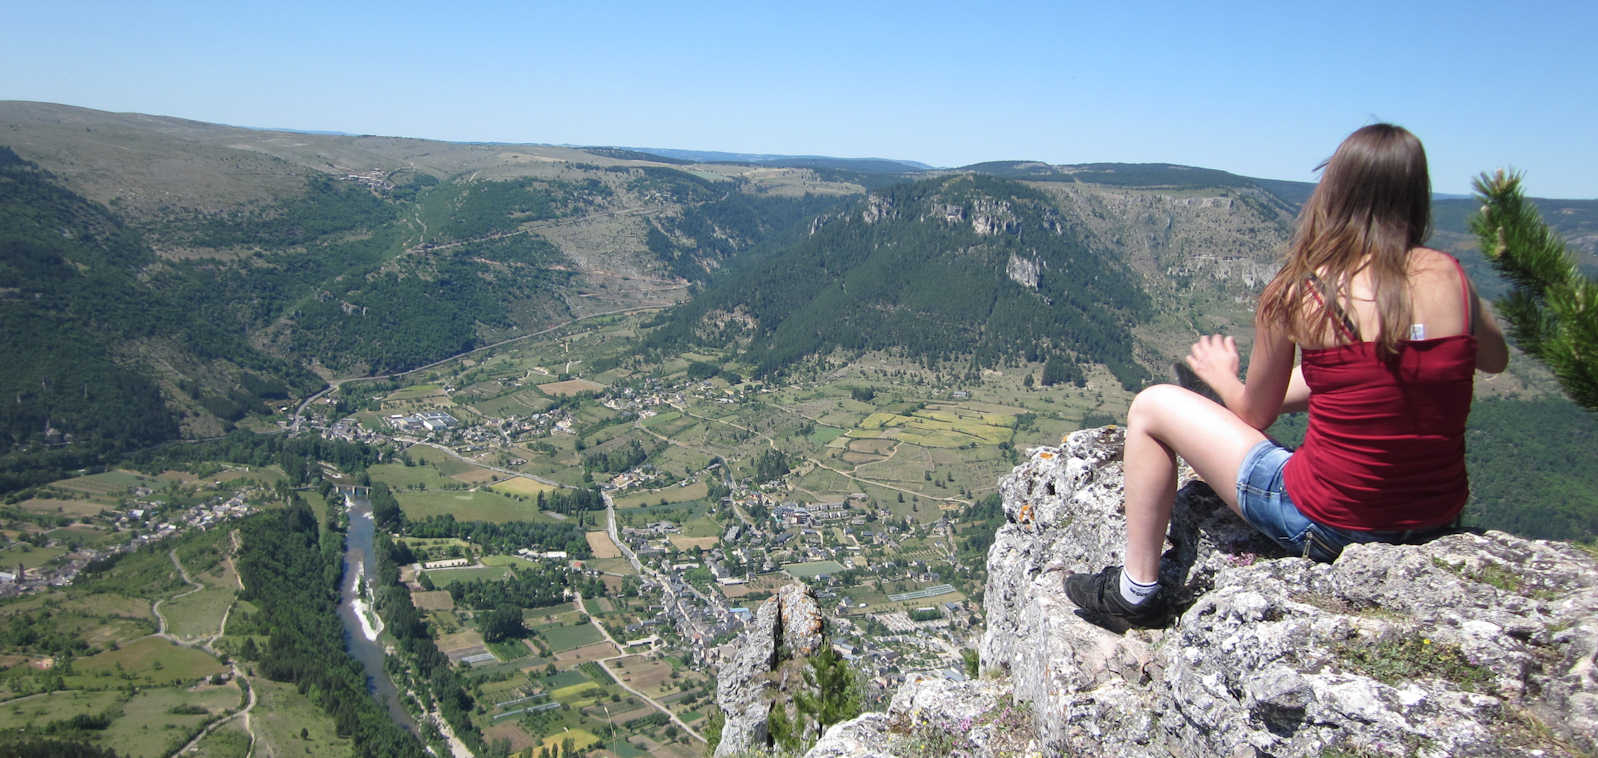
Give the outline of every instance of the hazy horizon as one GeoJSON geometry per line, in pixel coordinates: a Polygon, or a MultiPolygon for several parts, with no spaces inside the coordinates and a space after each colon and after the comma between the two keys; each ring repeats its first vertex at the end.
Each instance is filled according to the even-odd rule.
{"type": "Polygon", "coordinates": [[[1598,160],[1589,138],[1598,103],[1583,95],[1598,68],[1584,38],[1598,11],[1586,4],[1558,3],[1531,6],[1368,3],[1332,9],[1236,4],[1150,9],[1026,2],[988,10],[943,3],[866,7],[838,2],[792,10],[717,3],[688,11],[647,5],[529,7],[482,3],[444,8],[420,4],[240,8],[164,1],[151,6],[107,6],[90,13],[57,5],[19,7],[5,32],[0,99],[27,99],[228,124],[473,142],[653,146],[684,150],[909,160],[947,168],[988,161],[1171,163],[1218,169],[1245,176],[1313,182],[1314,168],[1350,130],[1379,119],[1403,124],[1426,142],[1437,191],[1464,195],[1478,173],[1506,167],[1524,171],[1528,193],[1541,197],[1598,198],[1598,160]]]}

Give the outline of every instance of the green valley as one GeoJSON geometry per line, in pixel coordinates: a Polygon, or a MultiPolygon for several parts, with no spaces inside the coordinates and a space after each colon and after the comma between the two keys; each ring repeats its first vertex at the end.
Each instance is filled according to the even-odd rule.
{"type": "MultiPolygon", "coordinates": [[[[32,103],[0,102],[0,338],[10,359],[0,366],[0,744],[31,739],[128,756],[209,755],[701,756],[721,729],[713,669],[759,605],[794,580],[811,585],[868,702],[913,672],[964,671],[983,614],[985,557],[1004,518],[996,483],[1030,452],[1080,428],[1122,423],[1135,391],[1164,377],[1198,334],[1233,332],[1247,350],[1254,298],[1271,275],[1308,186],[1169,164],[986,163],[954,170],[850,159],[698,160],[615,148],[465,143],[255,130],[32,103]]],[[[1466,525],[1576,542],[1598,538],[1598,456],[1590,417],[1559,396],[1546,370],[1517,357],[1507,374],[1479,382],[1468,435],[1473,494],[1466,525]]],[[[1505,291],[1463,232],[1465,199],[1439,198],[1436,242],[1458,254],[1486,293],[1505,291]]],[[[1593,202],[1559,201],[1553,221],[1592,263],[1593,202]]],[[[1271,432],[1291,441],[1305,421],[1287,416],[1271,432]]]]}

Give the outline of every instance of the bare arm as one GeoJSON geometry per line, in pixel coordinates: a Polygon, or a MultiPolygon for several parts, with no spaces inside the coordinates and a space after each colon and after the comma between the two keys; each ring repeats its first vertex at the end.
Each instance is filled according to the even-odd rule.
{"type": "Polygon", "coordinates": [[[1256,336],[1246,383],[1238,378],[1239,357],[1234,339],[1217,335],[1204,336],[1194,344],[1186,360],[1190,368],[1216,391],[1225,406],[1249,425],[1262,430],[1270,426],[1281,412],[1303,409],[1310,394],[1300,371],[1293,366],[1294,344],[1285,337],[1256,323],[1256,336]]]}
{"type": "Polygon", "coordinates": [[[1301,364],[1297,364],[1293,368],[1280,413],[1292,413],[1306,411],[1311,391],[1304,378],[1301,364]]]}
{"type": "Polygon", "coordinates": [[[1494,314],[1489,305],[1482,300],[1471,284],[1471,306],[1470,323],[1477,340],[1477,369],[1489,373],[1498,373],[1504,371],[1507,366],[1509,356],[1506,341],[1494,314]]]}

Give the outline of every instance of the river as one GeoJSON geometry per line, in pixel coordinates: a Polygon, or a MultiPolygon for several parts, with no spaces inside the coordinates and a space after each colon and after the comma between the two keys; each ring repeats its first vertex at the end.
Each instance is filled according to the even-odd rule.
{"type": "Polygon", "coordinates": [[[421,735],[417,725],[401,703],[398,691],[384,667],[385,649],[375,640],[382,628],[367,600],[360,595],[360,587],[363,577],[376,577],[376,560],[373,554],[374,528],[369,499],[361,497],[345,496],[350,520],[346,537],[339,616],[344,629],[347,650],[366,669],[368,690],[384,705],[392,719],[413,734],[421,735]]]}

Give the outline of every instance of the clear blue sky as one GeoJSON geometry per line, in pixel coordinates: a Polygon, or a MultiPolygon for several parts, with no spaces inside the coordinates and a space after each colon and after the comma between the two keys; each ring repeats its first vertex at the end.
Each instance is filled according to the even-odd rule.
{"type": "Polygon", "coordinates": [[[990,160],[1174,162],[1262,177],[1314,181],[1313,169],[1349,131],[1374,120],[1394,121],[1415,131],[1427,145],[1437,192],[1464,193],[1476,172],[1506,166],[1524,170],[1531,195],[1598,198],[1598,54],[1593,53],[1598,2],[1348,2],[1297,9],[1298,3],[912,3],[542,3],[239,3],[197,2],[17,3],[0,29],[0,96],[236,124],[448,139],[631,146],[910,159],[946,167],[990,160]]]}

